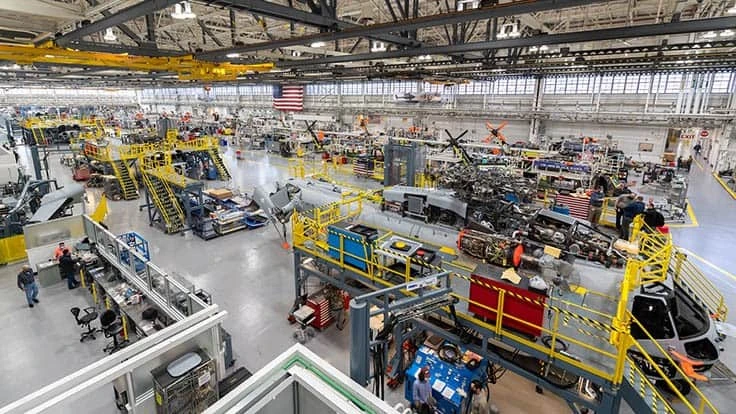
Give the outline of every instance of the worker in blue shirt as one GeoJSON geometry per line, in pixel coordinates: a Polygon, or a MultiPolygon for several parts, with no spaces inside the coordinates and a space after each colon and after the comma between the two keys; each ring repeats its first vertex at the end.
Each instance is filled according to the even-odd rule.
{"type": "Polygon", "coordinates": [[[590,195],[589,202],[589,206],[588,219],[594,229],[598,229],[598,225],[601,216],[603,203],[605,195],[600,187],[597,187],[590,195]]]}
{"type": "Polygon", "coordinates": [[[429,367],[424,366],[419,372],[417,380],[414,382],[412,392],[412,407],[420,413],[430,413],[433,400],[431,396],[432,389],[429,380],[429,367]]]}
{"type": "Polygon", "coordinates": [[[635,200],[624,208],[623,209],[622,227],[621,231],[623,240],[629,240],[630,234],[630,226],[636,216],[644,212],[645,210],[645,206],[642,196],[637,196],[635,200]]]}

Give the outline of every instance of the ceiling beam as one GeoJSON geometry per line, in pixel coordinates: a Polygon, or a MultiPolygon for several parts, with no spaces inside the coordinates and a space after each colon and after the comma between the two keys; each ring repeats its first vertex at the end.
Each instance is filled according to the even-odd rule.
{"type": "Polygon", "coordinates": [[[721,17],[719,18],[694,20],[594,30],[527,37],[441,46],[425,47],[421,49],[412,49],[346,56],[334,56],[315,59],[283,62],[276,65],[285,68],[325,64],[419,56],[424,54],[439,55],[457,53],[462,53],[535,46],[565,44],[640,37],[667,35],[722,30],[736,27],[736,17],[721,17]]]}
{"type": "Polygon", "coordinates": [[[13,0],[0,0],[0,10],[28,15],[41,16],[58,20],[73,20],[82,18],[82,11],[80,6],[58,2],[49,2],[37,0],[25,0],[21,1],[13,0]]]}
{"type": "Polygon", "coordinates": [[[154,47],[148,47],[144,42],[144,46],[127,46],[119,44],[90,42],[86,41],[75,41],[71,46],[72,48],[81,50],[97,52],[112,53],[122,54],[126,53],[130,55],[159,57],[174,56],[180,56],[183,54],[179,51],[173,50],[161,49],[154,47]]]}
{"type": "MultiPolygon", "coordinates": [[[[425,16],[394,22],[376,24],[365,26],[353,25],[336,32],[328,32],[294,38],[285,39],[205,52],[198,55],[199,59],[210,59],[220,57],[229,53],[247,53],[255,51],[307,44],[319,41],[334,41],[348,38],[365,37],[377,39],[391,33],[406,32],[439,25],[460,23],[498,17],[505,17],[543,11],[582,6],[595,3],[600,3],[607,0],[540,0],[536,1],[512,2],[480,9],[474,9],[457,12],[451,12],[425,16]]],[[[231,0],[227,3],[241,3],[248,4],[259,0],[231,0]]],[[[292,12],[297,10],[286,8],[292,12]]],[[[272,5],[274,3],[262,2],[272,5]]]]}
{"type": "MultiPolygon", "coordinates": [[[[229,7],[240,10],[246,10],[259,15],[280,20],[324,28],[331,28],[340,30],[355,29],[367,27],[353,23],[340,20],[329,16],[325,16],[308,12],[262,0],[219,0],[211,4],[229,7]]],[[[385,33],[367,37],[387,42],[409,46],[420,46],[419,42],[400,36],[385,33]]],[[[210,55],[213,57],[218,57],[230,53],[240,53],[234,48],[224,49],[222,53],[217,52],[210,55]]],[[[280,46],[266,47],[260,50],[267,50],[279,48],[280,46]]],[[[204,52],[204,54],[210,54],[210,52],[204,52]]]]}
{"type": "Polygon", "coordinates": [[[154,12],[161,9],[169,7],[177,3],[182,0],[147,0],[121,10],[94,22],[67,33],[55,39],[56,44],[60,46],[66,46],[76,40],[94,33],[100,32],[110,27],[116,26],[134,19],[154,12]]]}
{"type": "Polygon", "coordinates": [[[218,47],[224,47],[224,45],[213,33],[202,20],[198,19],[197,18],[197,23],[201,28],[203,32],[204,33],[209,36],[218,47]]]}

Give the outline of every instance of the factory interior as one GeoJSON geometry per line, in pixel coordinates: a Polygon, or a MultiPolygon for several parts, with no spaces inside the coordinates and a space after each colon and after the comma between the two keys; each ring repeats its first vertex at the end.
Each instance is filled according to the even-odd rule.
{"type": "Polygon", "coordinates": [[[421,414],[614,413],[736,413],[736,325],[730,312],[736,302],[736,214],[736,0],[284,0],[27,0],[0,2],[0,400],[0,414],[51,413],[137,414],[332,413],[421,414]]]}

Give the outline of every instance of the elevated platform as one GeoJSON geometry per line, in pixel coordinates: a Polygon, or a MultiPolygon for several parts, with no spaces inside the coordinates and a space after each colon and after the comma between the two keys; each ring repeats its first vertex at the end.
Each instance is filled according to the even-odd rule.
{"type": "MultiPolygon", "coordinates": [[[[565,399],[573,407],[586,407],[601,413],[617,413],[622,398],[639,412],[719,412],[696,387],[687,398],[678,391],[666,398],[653,382],[651,374],[644,373],[626,352],[636,350],[663,376],[649,353],[652,345],[633,338],[629,332],[629,322],[633,318],[620,298],[628,298],[629,290],[667,276],[670,259],[676,259],[667,245],[649,247],[661,249],[647,253],[653,259],[631,258],[626,270],[611,270],[593,263],[578,261],[575,266],[584,280],[578,286],[560,287],[535,292],[524,278],[534,273],[520,269],[521,282],[514,284],[501,279],[504,269],[476,261],[438,243],[428,242],[361,223],[361,211],[350,204],[360,204],[359,198],[346,200],[299,214],[293,220],[296,294],[298,299],[309,277],[316,277],[355,296],[370,290],[388,288],[439,272],[449,272],[453,294],[458,302],[453,310],[445,308],[413,322],[451,341],[466,343],[477,353],[531,380],[565,399]],[[571,387],[581,383],[594,384],[600,387],[594,398],[579,393],[571,387]],[[595,286],[596,292],[581,286],[595,286]]],[[[707,308],[725,317],[722,296],[708,299],[707,308]]],[[[696,275],[691,275],[688,284],[702,288],[702,298],[712,294],[711,286],[698,286],[696,275]]],[[[684,273],[672,266],[680,283],[686,284],[684,273]]],[[[671,362],[672,366],[685,377],[678,363],[671,362]]],[[[413,296],[411,291],[403,291],[404,296],[413,296]]],[[[661,355],[668,355],[660,346],[661,355]]]]}

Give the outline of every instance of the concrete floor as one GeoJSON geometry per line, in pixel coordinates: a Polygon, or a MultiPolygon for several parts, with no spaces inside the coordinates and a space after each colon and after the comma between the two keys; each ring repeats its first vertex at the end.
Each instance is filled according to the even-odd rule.
{"type": "MultiPolygon", "coordinates": [[[[292,334],[294,327],[285,320],[294,298],[293,267],[291,252],[281,248],[279,236],[272,227],[236,233],[209,241],[181,235],[167,235],[148,225],[146,214],[138,209],[143,200],[110,203],[111,211],[106,223],[114,234],[135,230],[148,240],[153,262],[169,272],[178,274],[211,293],[215,302],[230,313],[224,327],[232,334],[236,363],[255,372],[293,343],[292,334]]],[[[0,363],[3,368],[0,378],[0,406],[78,369],[102,357],[102,339],[79,345],[78,330],[68,308],[89,302],[85,292],[78,290],[70,293],[61,285],[41,291],[41,305],[33,309],[26,308],[22,293],[14,287],[18,265],[0,269],[0,337],[0,363]]],[[[675,241],[721,269],[736,269],[736,259],[727,253],[736,238],[736,205],[706,171],[693,166],[690,199],[700,226],[674,230],[675,241]]],[[[541,397],[534,393],[534,385],[509,372],[492,390],[497,405],[505,413],[538,411],[542,405],[547,413],[565,413],[570,411],[561,400],[547,395],[541,397]]],[[[235,160],[231,150],[224,158],[233,176],[233,184],[246,192],[252,191],[252,187],[288,177],[286,162],[279,157],[268,158],[264,153],[247,154],[247,160],[235,160]]],[[[348,371],[349,334],[330,327],[308,342],[306,346],[344,372],[348,371]]],[[[736,278],[704,264],[703,268],[728,298],[731,309],[735,306],[736,278]]],[[[71,181],[71,173],[52,156],[50,163],[52,174],[62,183],[71,181]]],[[[107,413],[110,408],[100,408],[89,412],[90,407],[109,407],[97,396],[81,412],[107,413]]],[[[726,351],[725,359],[735,369],[736,345],[726,351]]],[[[729,400],[715,402],[722,412],[729,412],[736,404],[729,400]]],[[[89,201],[94,204],[98,194],[90,191],[89,201]]],[[[390,393],[391,400],[402,398],[398,393],[390,393]]],[[[364,180],[361,184],[377,185],[364,180]]]]}

